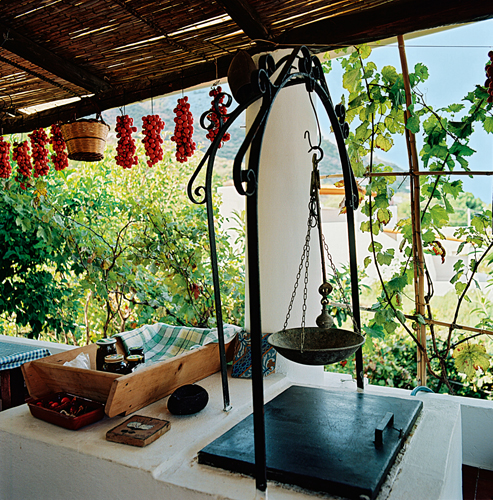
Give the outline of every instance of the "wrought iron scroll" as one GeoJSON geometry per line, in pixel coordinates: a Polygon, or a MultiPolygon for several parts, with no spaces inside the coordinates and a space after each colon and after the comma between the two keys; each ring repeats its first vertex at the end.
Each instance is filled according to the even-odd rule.
{"type": "MultiPolygon", "coordinates": [[[[276,98],[283,88],[304,84],[308,93],[314,92],[322,102],[333,129],[341,162],[344,180],[349,249],[353,315],[357,328],[361,330],[355,236],[354,213],[359,203],[358,190],[343,140],[348,136],[349,128],[345,120],[345,109],[339,105],[334,108],[319,59],[311,55],[307,47],[301,47],[282,58],[276,63],[271,55],[261,56],[257,69],[252,76],[252,95],[248,102],[241,105],[223,120],[219,131],[190,180],[187,193],[194,203],[206,203],[207,207],[216,313],[221,353],[221,360],[225,406],[229,406],[220,292],[212,202],[212,174],[217,151],[224,135],[243,111],[256,101],[261,100],[260,108],[235,157],[233,168],[233,182],[239,194],[246,196],[247,224],[247,246],[252,364],[253,411],[255,449],[255,474],[257,490],[263,492],[267,488],[266,469],[265,428],[263,410],[263,379],[261,361],[261,345],[262,333],[261,324],[258,228],[258,179],[261,148],[268,118],[276,98]],[[192,188],[206,162],[207,166],[205,185],[192,188]],[[248,151],[248,160],[244,169],[243,165],[248,151]]],[[[357,387],[363,389],[363,369],[361,349],[356,354],[357,387]]],[[[200,122],[205,125],[206,112],[200,122]]]]}

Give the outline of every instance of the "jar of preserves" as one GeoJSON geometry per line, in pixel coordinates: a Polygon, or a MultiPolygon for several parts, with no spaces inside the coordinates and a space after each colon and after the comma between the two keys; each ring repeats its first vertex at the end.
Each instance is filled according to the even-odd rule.
{"type": "Polygon", "coordinates": [[[132,355],[127,356],[126,360],[128,364],[128,367],[130,372],[134,371],[137,367],[143,363],[143,357],[140,355],[134,354],[130,354],[132,355]]]}
{"type": "Polygon", "coordinates": [[[107,356],[113,354],[117,354],[116,345],[116,339],[112,338],[104,338],[96,341],[98,348],[96,355],[96,370],[102,370],[106,355],[107,356]]]}
{"type": "Polygon", "coordinates": [[[142,362],[145,362],[145,358],[143,346],[135,346],[129,348],[129,355],[138,355],[142,356],[142,362]]]}
{"type": "Polygon", "coordinates": [[[117,374],[122,375],[129,373],[128,366],[122,354],[112,354],[105,357],[105,361],[103,365],[103,370],[108,372],[117,374]]]}

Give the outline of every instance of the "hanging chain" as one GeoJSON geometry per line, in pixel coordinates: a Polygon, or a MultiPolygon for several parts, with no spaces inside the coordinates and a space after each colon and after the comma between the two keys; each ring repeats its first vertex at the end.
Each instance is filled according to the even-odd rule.
{"type": "Polygon", "coordinates": [[[360,333],[356,322],[354,317],[352,308],[341,281],[336,267],[334,263],[324,236],[322,233],[322,238],[324,247],[326,252],[327,258],[332,269],[337,285],[341,292],[341,296],[348,313],[351,319],[353,324],[353,328],[356,333],[360,333]]]}
{"type": "Polygon", "coordinates": [[[307,231],[300,264],[299,266],[293,291],[282,331],[286,330],[292,310],[303,268],[305,267],[304,287],[303,296],[302,328],[304,329],[307,305],[306,307],[309,262],[310,244],[310,236],[311,230],[314,226],[313,221],[312,200],[310,198],[309,207],[309,217],[307,223],[307,231]]]}

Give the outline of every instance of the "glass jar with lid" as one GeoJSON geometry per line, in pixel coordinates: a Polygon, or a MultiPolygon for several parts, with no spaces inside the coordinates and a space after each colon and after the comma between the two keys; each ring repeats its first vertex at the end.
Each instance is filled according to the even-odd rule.
{"type": "Polygon", "coordinates": [[[113,354],[117,354],[116,345],[116,339],[112,338],[104,338],[96,341],[98,348],[96,355],[96,370],[102,370],[106,355],[107,356],[113,354]]]}
{"type": "Polygon", "coordinates": [[[134,346],[129,348],[129,355],[138,355],[142,356],[142,362],[146,362],[145,361],[144,349],[142,345],[138,346],[134,346]]]}
{"type": "Polygon", "coordinates": [[[127,362],[124,360],[124,356],[121,354],[113,354],[106,356],[103,365],[103,370],[111,373],[115,373],[120,375],[124,375],[129,373],[128,366],[127,362]]]}
{"type": "Polygon", "coordinates": [[[143,356],[135,354],[130,354],[132,355],[127,356],[126,360],[128,364],[129,372],[135,371],[144,361],[143,360],[143,356]]]}

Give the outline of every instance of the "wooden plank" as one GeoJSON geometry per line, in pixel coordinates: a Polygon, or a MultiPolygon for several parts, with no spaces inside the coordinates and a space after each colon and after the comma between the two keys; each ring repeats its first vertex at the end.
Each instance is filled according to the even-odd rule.
{"type": "Polygon", "coordinates": [[[95,101],[99,110],[103,111],[127,105],[131,103],[148,99],[152,97],[161,96],[206,82],[213,81],[226,77],[228,68],[234,55],[228,54],[227,56],[221,57],[216,60],[198,64],[184,70],[168,73],[161,77],[151,80],[143,78],[137,82],[132,80],[127,86],[119,88],[119,90],[98,94],[97,99],[85,98],[75,103],[60,106],[39,112],[32,115],[25,115],[14,117],[3,117],[2,125],[4,134],[21,133],[26,133],[38,128],[51,126],[53,123],[71,120],[76,112],[79,119],[96,113],[95,101]]]}
{"type": "Polygon", "coordinates": [[[156,440],[170,429],[170,421],[138,415],[135,415],[116,427],[106,433],[106,439],[110,441],[135,446],[142,447],[146,446],[156,440]]]}
{"type": "Polygon", "coordinates": [[[53,392],[66,392],[93,400],[98,402],[105,403],[110,392],[113,382],[119,375],[100,371],[77,368],[47,363],[41,363],[39,359],[22,365],[24,375],[30,396],[37,398],[42,397],[53,392]]]}
{"type": "Polygon", "coordinates": [[[107,82],[69,61],[63,59],[52,52],[35,43],[7,26],[0,24],[0,28],[4,34],[3,39],[2,48],[13,53],[63,79],[68,82],[72,83],[89,91],[96,93],[109,90],[111,87],[107,82]]]}
{"type": "Polygon", "coordinates": [[[250,5],[248,1],[242,0],[216,0],[216,3],[220,4],[231,18],[238,26],[252,41],[259,40],[269,40],[271,35],[265,25],[262,23],[259,15],[254,8],[250,5]]]}
{"type": "MultiPolygon", "coordinates": [[[[138,370],[131,374],[115,379],[107,401],[105,411],[108,416],[112,417],[123,413],[128,414],[136,411],[170,394],[176,389],[183,385],[194,383],[219,371],[220,367],[219,348],[218,344],[209,344],[201,348],[191,351],[165,361],[156,363],[138,370]]],[[[234,342],[230,342],[226,347],[228,359],[232,359],[234,346],[234,342]]]]}
{"type": "Polygon", "coordinates": [[[320,50],[327,50],[380,40],[417,31],[449,25],[480,21],[493,18],[493,3],[482,0],[470,0],[466,2],[455,0],[403,0],[386,3],[378,7],[359,10],[355,13],[344,15],[337,15],[287,30],[279,37],[274,40],[280,44],[307,45],[320,45],[320,50]]]}

